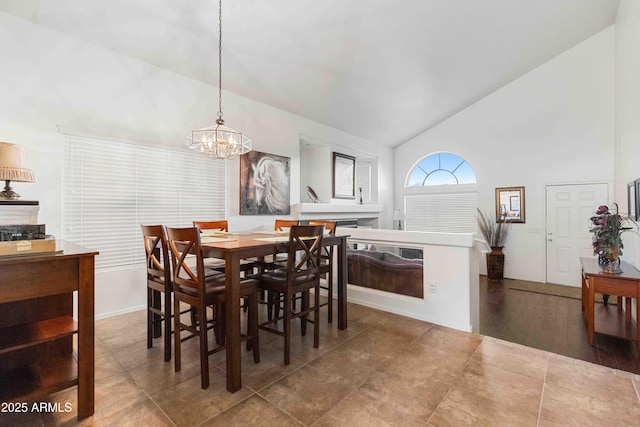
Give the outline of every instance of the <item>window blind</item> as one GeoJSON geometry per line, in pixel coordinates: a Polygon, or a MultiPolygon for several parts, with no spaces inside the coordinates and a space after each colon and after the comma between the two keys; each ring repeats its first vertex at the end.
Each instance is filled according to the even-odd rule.
{"type": "Polygon", "coordinates": [[[169,226],[190,226],[193,220],[220,219],[226,216],[226,165],[191,153],[63,134],[63,202],[62,225],[63,239],[101,252],[96,259],[96,268],[115,268],[128,266],[144,262],[145,257],[140,224],[161,224],[169,226]]]}
{"type": "Polygon", "coordinates": [[[417,231],[459,233],[476,233],[477,193],[446,193],[444,194],[405,195],[405,204],[406,230],[417,231]]]}

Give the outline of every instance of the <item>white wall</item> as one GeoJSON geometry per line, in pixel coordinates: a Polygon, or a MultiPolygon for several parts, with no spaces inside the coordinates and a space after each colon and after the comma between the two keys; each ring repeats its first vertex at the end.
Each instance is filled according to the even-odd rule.
{"type": "MultiPolygon", "coordinates": [[[[616,20],[615,67],[616,90],[615,117],[616,146],[615,167],[615,189],[616,199],[623,210],[627,211],[627,183],[640,178],[640,29],[640,2],[632,0],[621,0],[616,20]]],[[[640,269],[640,236],[636,233],[623,233],[624,250],[623,258],[640,269]]]]}
{"type": "MultiPolygon", "coordinates": [[[[212,124],[217,112],[217,87],[212,87],[4,13],[0,12],[0,51],[3,55],[0,71],[0,140],[23,144],[30,157],[37,181],[33,184],[16,183],[13,188],[27,200],[40,200],[40,222],[47,225],[47,231],[57,236],[61,235],[61,136],[57,131],[57,124],[74,133],[92,136],[108,135],[145,144],[159,145],[181,149],[186,146],[186,136],[192,129],[212,124]]],[[[392,150],[346,133],[225,91],[223,95],[223,108],[227,124],[252,136],[255,150],[291,157],[291,204],[298,203],[300,198],[299,142],[301,134],[333,144],[378,156],[382,183],[391,181],[392,150]]],[[[98,274],[96,286],[96,314],[103,315],[144,305],[143,275],[137,272],[102,272],[98,274]]],[[[239,160],[228,162],[227,180],[228,196],[228,219],[233,230],[251,229],[262,223],[273,223],[273,217],[255,217],[239,216],[239,160]]],[[[386,206],[392,206],[391,186],[381,185],[379,200],[386,206]]],[[[392,208],[383,214],[380,224],[391,226],[392,208]]]]}
{"type": "MultiPolygon", "coordinates": [[[[614,28],[610,27],[523,76],[424,133],[396,148],[394,166],[395,206],[402,207],[405,176],[421,157],[433,152],[446,151],[458,154],[469,162],[476,172],[478,181],[478,205],[484,212],[495,212],[495,187],[525,186],[526,224],[514,224],[506,249],[505,277],[545,282],[546,278],[545,245],[545,185],[552,184],[590,182],[613,182],[614,171],[614,28]]],[[[474,77],[471,69],[469,79],[474,77]]]]}

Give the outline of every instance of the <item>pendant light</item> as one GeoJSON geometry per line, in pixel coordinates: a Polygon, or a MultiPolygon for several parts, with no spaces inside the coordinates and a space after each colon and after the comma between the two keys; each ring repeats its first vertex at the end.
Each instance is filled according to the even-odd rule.
{"type": "Polygon", "coordinates": [[[219,73],[218,77],[219,89],[219,107],[217,115],[218,117],[215,125],[203,129],[193,130],[188,137],[188,148],[201,153],[209,158],[230,160],[238,156],[251,151],[252,147],[251,139],[241,133],[226,126],[223,119],[222,104],[222,0],[219,0],[219,41],[218,45],[219,73]]]}

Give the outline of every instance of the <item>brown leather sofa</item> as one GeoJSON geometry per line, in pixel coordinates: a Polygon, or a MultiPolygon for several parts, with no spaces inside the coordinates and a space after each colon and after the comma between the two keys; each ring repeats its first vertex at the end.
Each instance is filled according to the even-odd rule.
{"type": "Polygon", "coordinates": [[[349,250],[347,254],[348,264],[348,275],[349,283],[356,285],[419,298],[423,298],[424,294],[423,273],[423,260],[405,258],[390,252],[382,252],[370,250],[349,250]]]}

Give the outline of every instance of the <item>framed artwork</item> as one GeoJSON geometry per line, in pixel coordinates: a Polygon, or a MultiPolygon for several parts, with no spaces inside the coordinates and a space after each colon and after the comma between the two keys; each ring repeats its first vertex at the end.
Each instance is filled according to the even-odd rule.
{"type": "Polygon", "coordinates": [[[333,180],[332,184],[333,188],[333,198],[350,199],[355,199],[355,157],[333,152],[333,180]]]}
{"type": "Polygon", "coordinates": [[[240,156],[240,215],[290,215],[290,158],[256,151],[252,151],[240,156]]]}
{"type": "Polygon", "coordinates": [[[496,202],[496,221],[502,221],[501,220],[514,223],[525,223],[525,195],[524,186],[512,187],[496,188],[495,192],[496,202]]]}
{"type": "Polygon", "coordinates": [[[637,184],[640,180],[633,181],[627,184],[627,193],[628,209],[628,213],[630,218],[636,221],[639,219],[638,208],[638,197],[637,184]]]}

